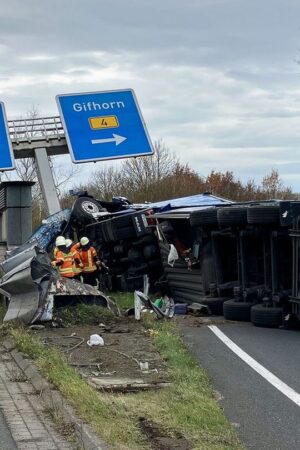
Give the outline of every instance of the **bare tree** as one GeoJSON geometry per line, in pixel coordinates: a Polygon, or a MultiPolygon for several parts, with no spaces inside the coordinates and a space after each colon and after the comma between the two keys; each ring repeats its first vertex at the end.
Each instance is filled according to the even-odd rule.
{"type": "Polygon", "coordinates": [[[279,175],[278,170],[272,168],[271,174],[265,176],[262,181],[262,190],[266,197],[270,199],[280,198],[283,199],[291,198],[295,198],[295,196],[292,192],[292,189],[289,187],[285,187],[279,175]]]}
{"type": "Polygon", "coordinates": [[[150,156],[146,156],[128,159],[122,163],[121,169],[124,179],[125,177],[128,192],[139,196],[139,201],[152,200],[153,198],[153,188],[165,178],[171,175],[175,170],[178,164],[180,164],[179,159],[166,146],[162,140],[159,140],[154,142],[154,154],[150,156]],[[143,199],[139,194],[143,195],[143,199]]]}

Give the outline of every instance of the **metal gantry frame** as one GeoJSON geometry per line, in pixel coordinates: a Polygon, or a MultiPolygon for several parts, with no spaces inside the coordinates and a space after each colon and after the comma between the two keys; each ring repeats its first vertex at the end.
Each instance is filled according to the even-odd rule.
{"type": "Polygon", "coordinates": [[[49,160],[49,156],[68,154],[69,152],[62,123],[59,116],[48,116],[50,117],[35,118],[12,120],[8,120],[8,127],[13,148],[15,159],[28,158],[34,158],[36,165],[38,178],[49,215],[56,213],[61,209],[49,160]]]}

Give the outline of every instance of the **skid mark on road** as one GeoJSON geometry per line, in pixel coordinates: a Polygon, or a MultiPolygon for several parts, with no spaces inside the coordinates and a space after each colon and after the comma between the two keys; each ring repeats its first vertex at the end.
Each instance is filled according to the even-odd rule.
{"type": "Polygon", "coordinates": [[[254,370],[262,377],[266,380],[278,390],[297,405],[300,406],[300,394],[298,393],[281,380],[244,351],[220,330],[217,326],[213,325],[209,325],[208,328],[234,353],[254,370]]]}

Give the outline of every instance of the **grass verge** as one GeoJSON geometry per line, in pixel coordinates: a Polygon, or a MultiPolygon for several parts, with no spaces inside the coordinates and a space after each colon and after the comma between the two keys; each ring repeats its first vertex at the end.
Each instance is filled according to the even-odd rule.
{"type": "Polygon", "coordinates": [[[131,292],[112,292],[114,293],[110,296],[112,300],[114,300],[118,305],[121,310],[126,310],[133,307],[134,305],[134,294],[131,292]]]}
{"type": "Polygon", "coordinates": [[[152,448],[139,427],[139,419],[143,417],[161,427],[168,436],[184,435],[194,450],[239,450],[243,448],[230,424],[227,420],[214,397],[212,387],[206,374],[189,354],[182,342],[176,326],[173,322],[157,322],[150,319],[146,325],[155,345],[167,362],[168,366],[169,376],[173,383],[170,387],[157,391],[121,395],[96,393],[64,360],[62,356],[55,350],[47,348],[27,331],[22,329],[12,330],[12,334],[18,349],[34,359],[41,373],[58,388],[73,406],[80,417],[92,425],[94,429],[113,449],[122,450],[144,450],[152,448]]]}
{"type": "Polygon", "coordinates": [[[59,308],[54,311],[54,318],[59,318],[64,324],[69,325],[95,325],[101,322],[112,322],[115,318],[114,314],[107,308],[102,307],[95,305],[79,304],[75,306],[77,307],[72,306],[59,308]]]}

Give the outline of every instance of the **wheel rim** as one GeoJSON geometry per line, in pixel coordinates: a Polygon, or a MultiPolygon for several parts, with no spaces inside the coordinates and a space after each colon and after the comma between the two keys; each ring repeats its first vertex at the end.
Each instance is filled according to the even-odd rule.
{"type": "Polygon", "coordinates": [[[89,201],[85,201],[83,202],[82,202],[81,206],[84,212],[88,213],[86,214],[91,214],[91,215],[100,211],[99,207],[97,205],[89,201]]]}

